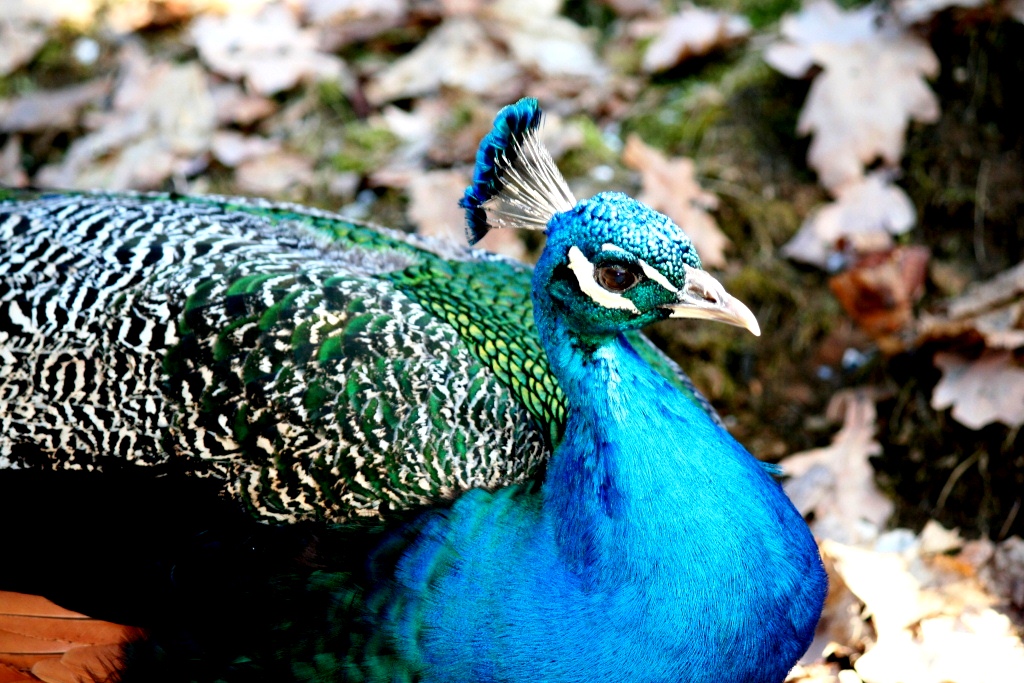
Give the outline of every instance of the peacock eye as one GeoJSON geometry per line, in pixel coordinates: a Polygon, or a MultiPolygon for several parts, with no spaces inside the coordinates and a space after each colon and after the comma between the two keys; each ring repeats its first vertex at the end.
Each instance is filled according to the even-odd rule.
{"type": "Polygon", "coordinates": [[[596,278],[599,284],[609,291],[618,293],[626,291],[636,285],[640,279],[640,274],[625,266],[616,264],[599,267],[596,270],[596,278]]]}

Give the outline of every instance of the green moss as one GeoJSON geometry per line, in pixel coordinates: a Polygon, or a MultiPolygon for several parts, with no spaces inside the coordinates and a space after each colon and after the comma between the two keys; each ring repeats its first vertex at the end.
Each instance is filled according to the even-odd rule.
{"type": "Polygon", "coordinates": [[[75,59],[72,47],[78,40],[91,37],[102,44],[102,40],[91,34],[89,30],[83,31],[67,25],[61,25],[51,30],[47,40],[26,68],[30,72],[34,89],[48,89],[74,85],[96,76],[98,71],[103,69],[103,59],[92,65],[84,65],[75,59]]]}
{"type": "Polygon", "coordinates": [[[472,102],[466,99],[458,99],[452,106],[446,117],[444,124],[445,131],[456,131],[472,124],[474,120],[477,109],[472,102]]]}
{"type": "Polygon", "coordinates": [[[26,86],[31,87],[31,81],[24,77],[17,74],[13,74],[5,77],[0,77],[0,98],[5,98],[12,97],[23,91],[26,86]]]}
{"type": "Polygon", "coordinates": [[[648,143],[672,153],[693,154],[700,148],[710,130],[733,115],[734,101],[740,92],[752,90],[766,90],[775,77],[758,52],[743,50],[731,53],[734,59],[724,62],[719,58],[701,62],[697,68],[686,65],[658,76],[627,120],[623,124],[624,133],[635,132],[648,143]]]}
{"type": "Polygon", "coordinates": [[[33,61],[33,66],[45,70],[53,70],[66,68],[74,64],[69,52],[67,43],[60,44],[55,38],[47,41],[37,53],[33,61]]]}
{"type": "Polygon", "coordinates": [[[712,8],[742,14],[747,17],[755,28],[760,28],[778,21],[785,14],[798,11],[802,5],[801,0],[705,0],[700,5],[712,8]]]}
{"type": "Polygon", "coordinates": [[[399,139],[387,129],[364,122],[354,122],[345,127],[342,134],[341,150],[331,158],[331,164],[338,172],[356,172],[364,175],[384,165],[391,153],[398,147],[399,139]]]}
{"type": "Polygon", "coordinates": [[[619,161],[617,153],[608,146],[601,131],[598,126],[591,118],[582,116],[573,118],[569,121],[583,132],[583,142],[582,146],[568,151],[559,161],[559,167],[566,177],[584,176],[597,166],[602,165],[615,164],[619,161]]]}
{"type": "Polygon", "coordinates": [[[348,98],[343,89],[341,79],[320,80],[316,86],[316,95],[319,103],[341,121],[349,122],[356,119],[355,113],[350,104],[348,98]]]}
{"type": "Polygon", "coordinates": [[[593,2],[592,0],[566,0],[561,13],[581,26],[595,27],[605,32],[609,31],[618,18],[613,9],[606,3],[593,2]]]}
{"type": "MultiPolygon", "coordinates": [[[[799,11],[803,4],[802,0],[703,0],[700,4],[704,6],[745,15],[751,22],[754,28],[762,28],[776,22],[787,14],[799,11]]],[[[870,0],[836,0],[836,4],[842,8],[849,9],[870,4],[870,0]]]]}
{"type": "Polygon", "coordinates": [[[702,81],[694,79],[687,82],[659,88],[653,87],[638,106],[633,115],[623,123],[623,135],[636,134],[648,144],[670,153],[679,153],[683,150],[693,149],[703,133],[722,113],[723,98],[714,94],[714,87],[702,81]]]}

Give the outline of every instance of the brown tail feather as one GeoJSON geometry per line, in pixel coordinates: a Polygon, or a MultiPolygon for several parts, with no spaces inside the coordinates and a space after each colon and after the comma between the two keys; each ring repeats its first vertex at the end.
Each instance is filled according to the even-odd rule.
{"type": "Polygon", "coordinates": [[[60,607],[42,597],[30,595],[0,591],[0,683],[21,683],[25,681],[51,683],[102,683],[112,679],[121,663],[121,647],[125,642],[138,638],[140,633],[137,629],[95,619],[60,607]]]}

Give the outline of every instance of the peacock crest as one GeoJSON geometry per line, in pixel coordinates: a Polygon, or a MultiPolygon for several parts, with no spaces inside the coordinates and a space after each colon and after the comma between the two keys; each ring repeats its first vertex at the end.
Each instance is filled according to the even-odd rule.
{"type": "Polygon", "coordinates": [[[520,228],[545,230],[553,215],[572,209],[577,202],[548,151],[539,138],[543,115],[536,99],[526,98],[505,107],[496,116],[492,130],[483,140],[478,148],[473,182],[467,189],[459,205],[466,209],[468,242],[475,245],[491,228],[520,228]]]}

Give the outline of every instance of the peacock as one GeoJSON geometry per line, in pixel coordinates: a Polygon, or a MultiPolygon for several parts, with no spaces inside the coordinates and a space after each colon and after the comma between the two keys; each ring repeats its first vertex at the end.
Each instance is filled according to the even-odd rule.
{"type": "MultiPolygon", "coordinates": [[[[547,245],[533,270],[504,259],[348,221],[331,213],[257,200],[173,195],[35,194],[8,191],[0,201],[0,378],[0,513],[6,521],[0,589],[45,595],[66,608],[132,627],[88,662],[62,659],[73,674],[124,681],[707,681],[780,682],[810,643],[825,598],[826,577],[810,531],[767,469],[733,439],[684,375],[639,334],[638,329],[667,317],[718,320],[760,333],[755,316],[704,270],[690,239],[669,218],[618,192],[576,201],[538,137],[542,114],[535,99],[502,108],[478,151],[474,177],[462,200],[471,244],[494,228],[544,229],[547,245]]],[[[0,646],[5,626],[0,593],[0,646]]]]}

